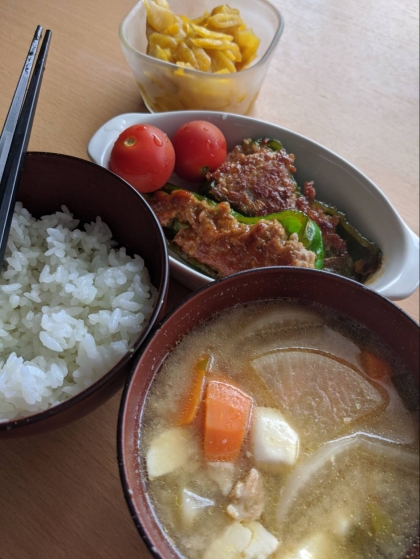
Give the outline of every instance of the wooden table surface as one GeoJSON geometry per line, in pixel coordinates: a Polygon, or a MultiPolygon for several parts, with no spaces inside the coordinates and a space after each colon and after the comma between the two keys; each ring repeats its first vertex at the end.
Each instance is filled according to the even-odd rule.
{"type": "MultiPolygon", "coordinates": [[[[418,39],[418,1],[398,0],[337,2],[332,0],[272,0],[284,14],[286,27],[252,115],[308,136],[343,156],[373,180],[387,195],[409,227],[419,234],[418,39]]],[[[116,423],[120,393],[99,410],[62,430],[29,438],[0,441],[0,559],[137,559],[147,557],[125,504],[119,478],[116,457],[116,423]]],[[[117,32],[120,20],[131,8],[133,0],[30,0],[0,0],[0,122],[4,121],[31,38],[37,24],[53,30],[52,42],[30,143],[30,150],[59,152],[87,158],[86,147],[91,136],[100,125],[118,113],[146,111],[120,47],[117,32]]],[[[419,315],[419,290],[415,294],[398,304],[417,320],[419,315]]],[[[172,280],[169,294],[171,306],[189,293],[187,289],[172,280]]]]}

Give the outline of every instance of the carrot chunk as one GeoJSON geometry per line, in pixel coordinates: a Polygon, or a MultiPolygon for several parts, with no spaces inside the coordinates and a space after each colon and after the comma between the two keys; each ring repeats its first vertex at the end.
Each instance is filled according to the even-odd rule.
{"type": "Polygon", "coordinates": [[[191,424],[197,415],[204,391],[205,383],[205,377],[208,370],[209,370],[212,359],[210,355],[204,353],[196,363],[192,382],[188,396],[183,402],[179,418],[176,424],[179,426],[191,424]]]}
{"type": "Polygon", "coordinates": [[[224,461],[235,461],[238,457],[244,439],[248,428],[253,404],[253,399],[238,388],[228,383],[216,380],[212,380],[208,383],[205,402],[206,406],[205,416],[204,451],[206,460],[211,462],[224,461]]]}
{"type": "Polygon", "coordinates": [[[362,362],[364,369],[366,373],[371,379],[375,380],[379,380],[388,377],[390,377],[392,372],[390,364],[386,361],[378,356],[367,351],[362,351],[362,362]]]}

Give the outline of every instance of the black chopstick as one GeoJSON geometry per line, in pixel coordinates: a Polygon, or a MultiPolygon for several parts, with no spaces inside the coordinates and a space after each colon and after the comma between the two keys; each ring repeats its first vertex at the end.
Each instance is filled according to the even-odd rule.
{"type": "Polygon", "coordinates": [[[0,181],[1,181],[7,159],[14,134],[20,114],[23,103],[33,64],[42,32],[42,26],[37,26],[29,51],[20,76],[15,92],[14,96],[7,115],[0,138],[0,181]]]}
{"type": "MultiPolygon", "coordinates": [[[[38,98],[51,37],[51,31],[47,30],[45,34],[21,111],[20,106],[23,97],[20,87],[19,92],[20,104],[12,108],[22,77],[19,81],[13,101],[7,117],[0,141],[1,150],[1,160],[5,159],[3,173],[0,167],[0,270],[1,270],[5,253],[17,192],[20,175],[28,144],[38,98]],[[19,116],[15,128],[8,153],[4,158],[3,154],[4,145],[2,146],[3,137],[10,114],[16,115],[16,111],[19,116]]],[[[22,74],[27,74],[27,65],[29,65],[29,74],[43,27],[38,26],[22,74]],[[35,50],[32,49],[35,42],[35,50]]],[[[9,121],[5,144],[10,142],[10,130],[11,126],[9,121]]]]}

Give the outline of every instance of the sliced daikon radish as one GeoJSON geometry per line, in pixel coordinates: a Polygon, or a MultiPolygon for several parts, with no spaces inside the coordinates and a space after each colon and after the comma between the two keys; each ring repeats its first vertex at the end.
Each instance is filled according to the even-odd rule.
{"type": "Polygon", "coordinates": [[[346,453],[353,448],[357,448],[363,439],[358,435],[338,440],[324,445],[304,462],[293,470],[292,474],[288,478],[286,483],[281,493],[281,497],[277,515],[280,522],[284,522],[289,512],[289,510],[296,500],[300,492],[316,480],[316,476],[320,472],[326,476],[333,466],[340,455],[346,453]]]}
{"type": "Polygon", "coordinates": [[[362,520],[361,510],[355,510],[344,504],[339,504],[330,515],[330,524],[331,532],[342,539],[349,537],[357,524],[359,524],[362,520]]]}
{"type": "Polygon", "coordinates": [[[400,444],[413,444],[419,437],[418,428],[409,412],[406,408],[390,377],[380,380],[381,386],[387,391],[389,398],[389,403],[384,413],[372,418],[368,417],[363,421],[354,426],[353,432],[366,432],[400,444]]]}
{"type": "Polygon", "coordinates": [[[349,428],[353,422],[360,419],[387,403],[379,391],[355,370],[339,361],[331,356],[303,350],[284,350],[265,355],[251,361],[253,367],[278,400],[279,406],[286,420],[299,435],[301,441],[311,447],[316,446],[349,428]]]}
{"type": "Polygon", "coordinates": [[[290,305],[285,305],[280,307],[270,308],[264,310],[252,320],[252,322],[239,331],[238,335],[244,338],[251,336],[258,336],[272,331],[275,332],[295,328],[299,328],[317,326],[321,326],[324,322],[323,318],[316,313],[302,307],[290,305]]]}
{"type": "Polygon", "coordinates": [[[286,549],[293,549],[297,542],[306,540],[308,530],[332,534],[344,547],[355,529],[367,533],[372,531],[372,523],[384,522],[386,526],[381,535],[381,527],[376,526],[374,546],[387,548],[391,534],[416,533],[419,513],[419,466],[418,455],[393,444],[363,435],[356,435],[325,444],[296,468],[288,478],[281,492],[277,513],[278,526],[286,549]],[[347,522],[342,516],[347,515],[347,522]]]}
{"type": "Polygon", "coordinates": [[[352,340],[327,326],[328,325],[324,325],[318,328],[311,328],[305,329],[304,335],[300,330],[296,329],[281,333],[281,335],[275,335],[269,336],[256,345],[253,355],[257,357],[261,355],[283,349],[306,349],[319,351],[339,358],[342,362],[347,362],[357,369],[360,369],[361,354],[361,350],[352,340]]]}
{"type": "Polygon", "coordinates": [[[192,492],[184,488],[181,493],[181,515],[183,523],[186,527],[190,527],[198,516],[203,512],[210,507],[214,506],[214,501],[203,497],[192,492]]]}
{"type": "Polygon", "coordinates": [[[253,521],[243,525],[252,531],[252,539],[241,555],[241,559],[266,559],[279,547],[279,541],[271,533],[266,530],[262,524],[256,521],[253,521]]]}
{"type": "Polygon", "coordinates": [[[146,461],[148,477],[152,479],[169,473],[184,465],[188,459],[188,451],[190,439],[187,429],[183,427],[174,427],[163,432],[153,439],[146,455],[146,461]]]}
{"type": "Polygon", "coordinates": [[[204,554],[203,559],[242,559],[243,555],[242,554],[251,541],[253,534],[252,530],[244,526],[238,522],[233,522],[221,535],[221,536],[212,542],[204,554]]]}
{"type": "Polygon", "coordinates": [[[299,442],[299,438],[297,434],[285,420],[280,411],[270,408],[258,407],[254,409],[251,431],[253,457],[256,465],[260,468],[271,471],[278,471],[284,465],[293,465],[298,455],[299,442]]]}
{"type": "Polygon", "coordinates": [[[230,493],[233,487],[233,482],[234,478],[235,468],[234,464],[230,462],[207,462],[209,476],[212,480],[216,482],[220,489],[223,495],[226,496],[230,493]]]}

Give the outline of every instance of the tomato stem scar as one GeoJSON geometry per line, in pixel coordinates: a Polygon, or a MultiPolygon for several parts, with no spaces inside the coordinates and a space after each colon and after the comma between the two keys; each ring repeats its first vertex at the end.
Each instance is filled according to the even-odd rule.
{"type": "Polygon", "coordinates": [[[124,140],[124,145],[128,147],[135,145],[137,140],[136,139],[135,137],[131,136],[130,136],[124,140]]]}

